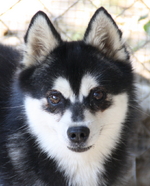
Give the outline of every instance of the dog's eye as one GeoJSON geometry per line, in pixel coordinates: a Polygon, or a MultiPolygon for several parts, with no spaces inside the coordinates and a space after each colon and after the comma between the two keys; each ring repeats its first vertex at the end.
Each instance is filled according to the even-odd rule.
{"type": "Polygon", "coordinates": [[[51,90],[53,91],[49,91],[47,95],[48,102],[51,104],[57,104],[61,102],[62,97],[61,93],[55,90],[51,90]]]}
{"type": "Polygon", "coordinates": [[[102,100],[106,98],[106,95],[104,91],[99,88],[96,88],[92,90],[92,96],[95,100],[100,101],[98,100],[102,100]]]}
{"type": "Polygon", "coordinates": [[[91,109],[93,110],[97,110],[101,109],[102,110],[105,105],[106,101],[105,103],[107,95],[105,89],[102,87],[95,87],[97,88],[93,88],[90,93],[90,97],[88,98],[90,98],[90,102],[89,104],[91,109]]]}
{"type": "Polygon", "coordinates": [[[99,91],[95,91],[93,94],[93,97],[97,100],[99,100],[103,98],[103,92],[99,91]]]}

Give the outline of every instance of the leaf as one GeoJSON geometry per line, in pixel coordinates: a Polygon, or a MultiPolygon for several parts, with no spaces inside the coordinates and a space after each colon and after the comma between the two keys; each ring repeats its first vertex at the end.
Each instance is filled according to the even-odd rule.
{"type": "Polygon", "coordinates": [[[142,20],[147,18],[148,16],[148,14],[141,16],[140,17],[138,20],[138,22],[142,20]]]}
{"type": "Polygon", "coordinates": [[[150,21],[149,21],[144,25],[144,29],[147,34],[150,35],[150,21]]]}

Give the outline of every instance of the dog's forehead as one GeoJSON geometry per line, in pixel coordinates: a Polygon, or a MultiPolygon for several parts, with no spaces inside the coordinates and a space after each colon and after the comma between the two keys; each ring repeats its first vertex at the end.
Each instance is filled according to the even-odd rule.
{"type": "Polygon", "coordinates": [[[79,95],[75,95],[75,94],[71,86],[71,84],[68,79],[67,79],[64,77],[58,77],[54,82],[53,89],[57,90],[57,91],[61,92],[61,93],[66,99],[70,99],[72,101],[70,102],[75,102],[77,98],[79,102],[81,102],[83,98],[83,97],[87,97],[88,96],[91,89],[99,85],[98,84],[98,83],[95,77],[90,74],[86,74],[81,78],[81,82],[78,84],[80,85],[79,90],[79,95]]]}

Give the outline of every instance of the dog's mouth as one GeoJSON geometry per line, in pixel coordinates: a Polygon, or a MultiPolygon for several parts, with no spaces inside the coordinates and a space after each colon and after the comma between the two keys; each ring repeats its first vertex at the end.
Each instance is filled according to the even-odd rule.
{"type": "Polygon", "coordinates": [[[89,150],[89,148],[90,150],[92,146],[88,146],[90,147],[83,147],[85,148],[81,147],[68,147],[69,150],[76,152],[84,152],[89,150]]]}

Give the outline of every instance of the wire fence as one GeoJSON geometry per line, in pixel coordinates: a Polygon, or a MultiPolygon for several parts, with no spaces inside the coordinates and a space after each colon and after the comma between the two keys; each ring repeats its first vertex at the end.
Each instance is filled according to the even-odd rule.
{"type": "Polygon", "coordinates": [[[143,161],[144,157],[149,157],[150,153],[150,0],[81,0],[6,0],[4,1],[0,0],[0,42],[3,43],[13,45],[17,47],[23,43],[23,38],[24,36],[32,16],[38,11],[41,10],[45,12],[49,17],[54,24],[57,29],[61,34],[61,37],[65,40],[77,40],[82,38],[85,30],[90,19],[94,12],[101,6],[105,7],[115,20],[123,32],[123,36],[128,46],[129,51],[130,51],[133,64],[135,70],[139,75],[139,86],[141,82],[143,88],[140,88],[139,95],[141,96],[141,100],[139,101],[143,107],[145,115],[143,121],[144,125],[141,127],[139,124],[138,133],[140,137],[135,143],[145,144],[142,146],[145,151],[141,151],[140,155],[135,159],[135,163],[136,167],[135,173],[139,183],[138,186],[150,186],[150,162],[149,158],[143,161]],[[147,107],[144,105],[148,105],[147,107]],[[139,139],[141,140],[139,143],[139,139]]]}

